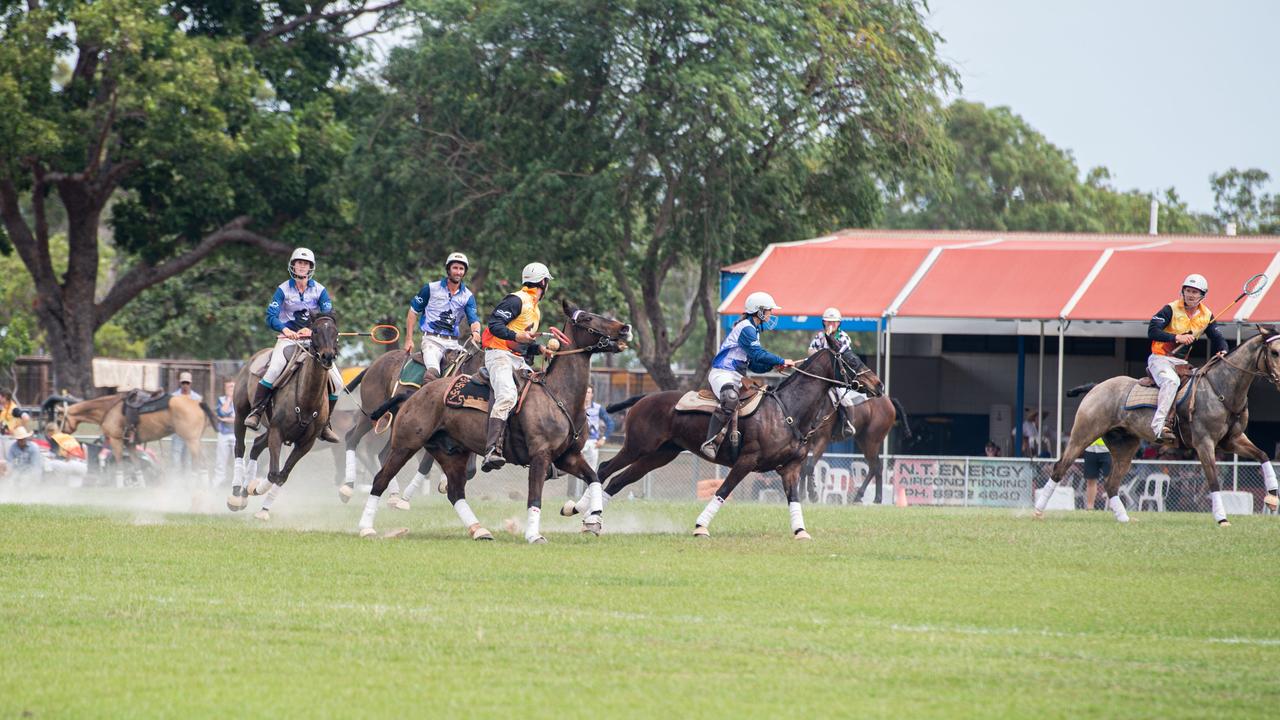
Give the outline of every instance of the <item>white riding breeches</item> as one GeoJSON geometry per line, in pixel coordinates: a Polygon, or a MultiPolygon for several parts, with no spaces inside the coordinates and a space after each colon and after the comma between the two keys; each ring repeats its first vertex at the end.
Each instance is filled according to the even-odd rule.
{"type": "Polygon", "coordinates": [[[529,368],[523,358],[505,350],[487,349],[485,353],[485,366],[488,371],[492,396],[490,406],[490,418],[506,420],[518,399],[515,372],[529,368]]]}
{"type": "Polygon", "coordinates": [[[829,390],[829,395],[833,403],[839,404],[847,408],[853,408],[867,401],[868,397],[863,393],[851,389],[851,388],[834,387],[829,390]]]}
{"type": "Polygon", "coordinates": [[[743,376],[741,373],[731,370],[713,368],[709,372],[707,377],[712,392],[718,400],[721,396],[722,389],[732,383],[736,387],[740,387],[743,376]]]}
{"type": "Polygon", "coordinates": [[[1152,422],[1153,431],[1158,435],[1161,433],[1176,396],[1180,383],[1175,366],[1180,365],[1187,365],[1186,361],[1166,355],[1152,354],[1149,358],[1147,366],[1149,372],[1159,387],[1157,406],[1152,422]]]}
{"type": "Polygon", "coordinates": [[[453,338],[427,334],[423,334],[420,347],[422,353],[423,363],[428,370],[433,370],[438,374],[443,372],[442,362],[445,354],[450,351],[461,351],[463,347],[453,338]]]}
{"type": "MultiPolygon", "coordinates": [[[[269,387],[273,387],[285,368],[286,362],[284,354],[285,348],[291,345],[302,345],[308,341],[297,341],[286,338],[279,338],[272,350],[268,365],[261,382],[269,387]]],[[[335,361],[328,371],[331,386],[330,391],[331,397],[335,397],[344,384],[340,371],[335,361]]],[[[306,348],[299,348],[300,352],[306,348]]]]}

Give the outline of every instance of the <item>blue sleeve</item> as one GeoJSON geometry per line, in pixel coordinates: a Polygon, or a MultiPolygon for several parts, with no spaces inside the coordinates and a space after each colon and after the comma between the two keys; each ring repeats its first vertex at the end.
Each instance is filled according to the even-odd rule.
{"type": "Polygon", "coordinates": [[[319,311],[322,313],[329,313],[333,311],[333,304],[326,288],[322,290],[318,300],[319,311]]]}
{"type": "Polygon", "coordinates": [[[430,298],[430,283],[425,284],[411,300],[409,306],[412,311],[421,316],[430,298]]]}
{"type": "Polygon", "coordinates": [[[752,325],[748,325],[742,329],[739,335],[739,346],[746,352],[749,366],[758,367],[768,364],[770,367],[783,364],[784,359],[768,351],[761,345],[757,328],[752,325]]]}
{"type": "Polygon", "coordinates": [[[271,302],[268,306],[266,312],[266,323],[269,328],[277,332],[281,332],[285,328],[285,324],[279,320],[279,315],[284,299],[284,295],[281,289],[277,286],[271,302]]]}
{"type": "Polygon", "coordinates": [[[602,404],[599,413],[599,417],[606,427],[603,435],[607,436],[614,431],[615,424],[611,417],[602,404]]]}
{"type": "Polygon", "coordinates": [[[465,313],[468,324],[479,323],[479,321],[476,300],[473,294],[468,300],[465,307],[465,313]]]}

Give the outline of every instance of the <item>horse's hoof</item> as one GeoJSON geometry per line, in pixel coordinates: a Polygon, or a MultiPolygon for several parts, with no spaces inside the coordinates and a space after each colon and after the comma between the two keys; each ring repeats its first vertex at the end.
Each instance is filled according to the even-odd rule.
{"type": "Polygon", "coordinates": [[[269,510],[263,509],[258,511],[254,514],[254,518],[255,518],[261,521],[270,521],[270,515],[269,510]]]}
{"type": "Polygon", "coordinates": [[[794,533],[794,539],[802,541],[808,541],[812,539],[809,533],[802,529],[794,533]]]}
{"type": "Polygon", "coordinates": [[[399,495],[393,495],[388,498],[387,502],[389,507],[396,510],[407,511],[411,509],[411,505],[409,501],[405,500],[399,495]]]}
{"type": "Polygon", "coordinates": [[[493,541],[494,538],[490,531],[483,527],[479,527],[471,531],[471,538],[475,541],[493,541]]]}
{"type": "Polygon", "coordinates": [[[588,533],[598,537],[603,533],[602,522],[598,519],[592,522],[584,522],[581,531],[584,535],[588,533]]]}
{"type": "Polygon", "coordinates": [[[226,504],[229,510],[236,512],[244,510],[247,505],[247,499],[242,496],[231,495],[227,497],[226,504]]]}
{"type": "Polygon", "coordinates": [[[363,539],[375,538],[378,534],[374,528],[370,527],[361,528],[359,533],[359,537],[363,539]]]}
{"type": "Polygon", "coordinates": [[[383,539],[395,539],[403,537],[409,534],[409,528],[405,527],[401,527],[399,528],[395,528],[386,532],[382,536],[383,539]]]}
{"type": "Polygon", "coordinates": [[[1044,518],[1044,512],[1038,509],[1033,511],[1033,519],[1040,520],[1044,518]]]}
{"type": "Polygon", "coordinates": [[[437,490],[439,494],[447,494],[447,478],[441,478],[437,484],[437,490]]]}
{"type": "Polygon", "coordinates": [[[706,527],[702,526],[696,526],[693,532],[693,536],[697,538],[709,538],[710,536],[709,531],[706,527]]]}
{"type": "Polygon", "coordinates": [[[565,517],[571,517],[578,513],[575,502],[571,500],[567,500],[560,510],[560,514],[565,517]]]}
{"type": "Polygon", "coordinates": [[[353,483],[345,483],[338,487],[338,493],[340,501],[346,505],[354,494],[353,483]]]}
{"type": "Polygon", "coordinates": [[[540,535],[528,540],[529,544],[545,544],[548,542],[545,537],[540,535]]]}
{"type": "Polygon", "coordinates": [[[1225,519],[1218,521],[1218,526],[1221,527],[1230,527],[1231,525],[1230,521],[1225,519]]]}
{"type": "Polygon", "coordinates": [[[1268,494],[1264,498],[1264,504],[1272,513],[1276,513],[1280,508],[1280,499],[1276,495],[1268,494]]]}

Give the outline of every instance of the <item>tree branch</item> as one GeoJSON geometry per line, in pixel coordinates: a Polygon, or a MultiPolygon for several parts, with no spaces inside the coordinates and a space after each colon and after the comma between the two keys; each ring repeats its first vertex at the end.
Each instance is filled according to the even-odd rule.
{"type": "MultiPolygon", "coordinates": [[[[261,33],[252,40],[250,44],[255,47],[261,47],[274,38],[287,34],[304,26],[323,21],[327,21],[343,27],[357,18],[370,13],[379,13],[397,8],[403,4],[403,0],[394,0],[369,8],[369,0],[364,0],[359,6],[324,12],[320,10],[312,10],[289,21],[276,24],[261,33]]],[[[329,3],[323,3],[321,9],[329,3]]]]}
{"type": "Polygon", "coordinates": [[[290,246],[270,239],[246,229],[251,219],[247,216],[240,216],[205,237],[193,248],[156,266],[138,265],[132,268],[116,282],[106,296],[95,307],[95,326],[100,327],[126,304],[147,288],[170,278],[190,268],[224,245],[236,243],[256,247],[269,253],[286,254],[291,250],[290,246]]]}
{"type": "Polygon", "coordinates": [[[58,290],[58,286],[48,251],[47,242],[42,242],[33,235],[30,227],[22,216],[17,188],[10,178],[0,178],[0,216],[3,220],[10,240],[32,277],[40,294],[51,293],[56,297],[58,290]]]}

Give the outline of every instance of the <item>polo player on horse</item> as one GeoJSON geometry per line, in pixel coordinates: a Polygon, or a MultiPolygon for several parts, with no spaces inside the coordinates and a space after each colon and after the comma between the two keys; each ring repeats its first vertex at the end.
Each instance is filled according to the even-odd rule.
{"type": "Polygon", "coordinates": [[[463,253],[455,252],[448,256],[444,265],[445,276],[437,282],[426,282],[411,301],[406,316],[404,350],[410,355],[397,389],[403,387],[416,388],[443,375],[443,358],[448,352],[463,350],[459,343],[463,318],[467,321],[472,339],[478,346],[482,336],[474,294],[462,281],[469,269],[469,260],[463,253]],[[420,360],[414,357],[414,327],[416,323],[422,333],[420,360]]]}
{"type": "MultiPolygon", "coordinates": [[[[267,369],[255,390],[250,414],[244,419],[244,426],[255,431],[259,429],[260,416],[275,389],[274,385],[286,367],[285,348],[306,343],[311,334],[310,324],[312,313],[327,313],[333,311],[333,305],[326,288],[314,280],[315,256],[310,249],[299,247],[292,253],[289,263],[290,279],[278,285],[266,310],[266,324],[280,335],[272,351],[267,369]]],[[[329,397],[330,417],[338,398],[337,392],[344,384],[336,363],[328,369],[331,385],[329,397]]],[[[319,435],[322,440],[335,443],[339,440],[327,423],[319,435]]]]}
{"type": "Polygon", "coordinates": [[[515,375],[516,371],[529,369],[529,364],[541,347],[536,342],[541,313],[538,305],[553,277],[544,263],[532,262],[522,269],[522,288],[504,297],[487,318],[487,324],[482,333],[482,345],[485,350],[485,367],[488,372],[492,395],[490,414],[486,430],[486,451],[481,469],[486,472],[500,468],[505,464],[502,445],[508,418],[518,399],[515,375]]]}
{"type": "MultiPolygon", "coordinates": [[[[847,333],[840,329],[842,314],[838,308],[830,307],[822,312],[823,330],[815,334],[808,348],[808,354],[811,355],[829,347],[827,337],[842,357],[851,350],[851,341],[847,333]]],[[[834,405],[839,408],[843,424],[850,436],[855,435],[853,408],[867,401],[867,395],[849,387],[834,386],[829,390],[829,395],[834,405]]]]}
{"type": "Polygon", "coordinates": [[[773,314],[774,310],[780,309],[770,294],[763,292],[753,292],[746,298],[744,315],[737,321],[723,341],[713,361],[707,377],[712,391],[719,400],[719,407],[712,415],[706,440],[699,449],[706,458],[714,460],[730,420],[737,411],[739,402],[739,386],[746,372],[765,373],[777,367],[794,368],[794,360],[785,359],[765,349],[758,338],[760,329],[770,330],[776,327],[777,319],[773,314]]]}
{"type": "Polygon", "coordinates": [[[1176,441],[1169,415],[1181,381],[1175,368],[1180,365],[1186,365],[1187,361],[1172,355],[1180,346],[1189,345],[1202,334],[1208,337],[1214,355],[1225,355],[1228,347],[1211,310],[1202,302],[1208,291],[1208,282],[1201,274],[1191,274],[1183,281],[1180,298],[1162,307],[1152,318],[1149,325],[1148,336],[1151,341],[1151,354],[1147,365],[1148,371],[1159,388],[1157,407],[1152,420],[1152,428],[1159,443],[1171,443],[1176,441]]]}

